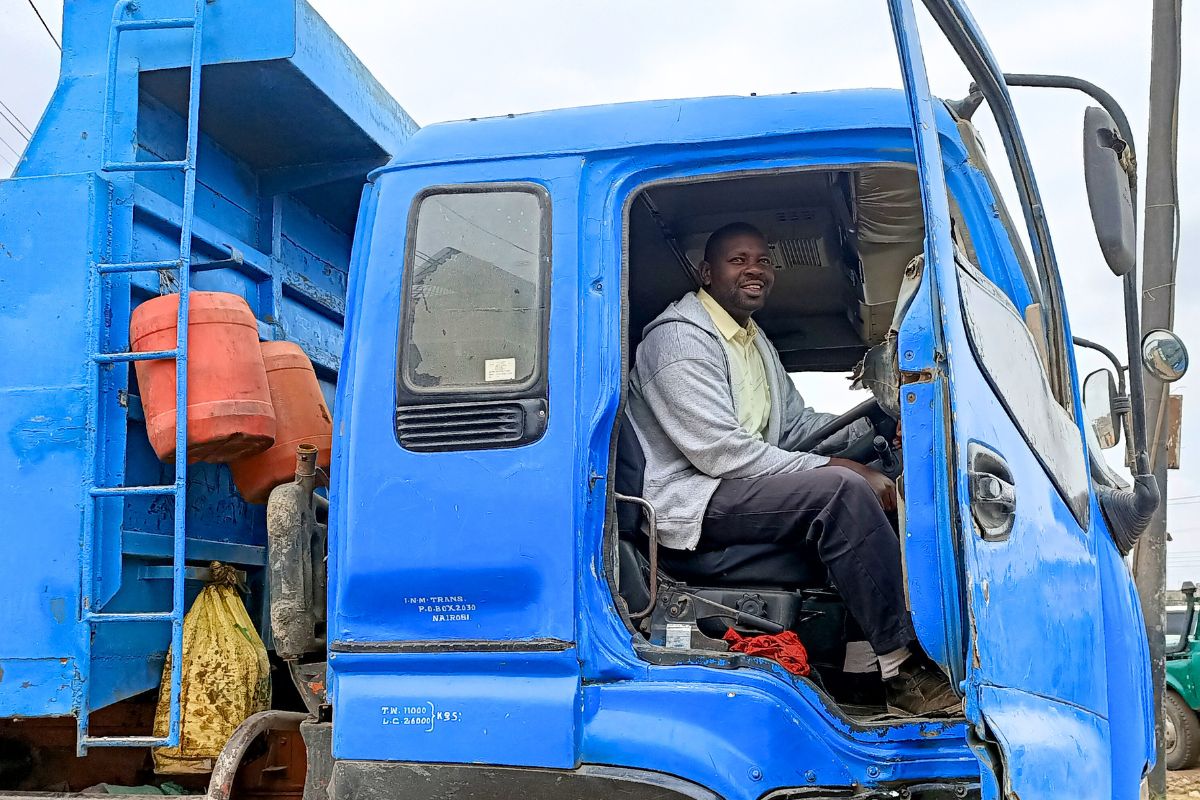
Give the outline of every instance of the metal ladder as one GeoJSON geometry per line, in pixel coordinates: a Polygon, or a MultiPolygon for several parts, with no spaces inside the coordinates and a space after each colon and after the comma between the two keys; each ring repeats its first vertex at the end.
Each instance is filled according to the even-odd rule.
{"type": "MultiPolygon", "coordinates": [[[[109,38],[101,171],[110,175],[155,170],[182,172],[184,180],[178,259],[119,263],[103,261],[102,248],[92,254],[89,266],[89,304],[88,453],[92,468],[85,477],[87,495],[84,502],[81,550],[81,665],[84,672],[77,710],[77,752],[82,756],[90,746],[178,746],[180,734],[186,526],[187,448],[187,381],[189,300],[193,220],[195,201],[204,8],[208,0],[195,0],[193,17],[135,19],[128,15],[138,10],[137,0],[121,0],[115,8],[109,38]],[[192,29],[185,155],[181,161],[113,161],[112,153],[118,70],[118,50],[121,34],[127,31],[192,29]],[[174,358],[176,367],[174,483],[145,486],[103,486],[100,433],[101,371],[112,364],[174,358]],[[92,639],[97,626],[125,623],[171,622],[170,716],[167,736],[94,737],[89,733],[92,639]],[[107,497],[173,496],[172,609],[168,612],[136,612],[106,613],[93,608],[97,504],[107,497]],[[175,349],[143,352],[103,352],[109,275],[170,270],[176,273],[179,298],[175,349]]],[[[107,223],[112,224],[115,203],[112,193],[107,192],[107,223]]]]}

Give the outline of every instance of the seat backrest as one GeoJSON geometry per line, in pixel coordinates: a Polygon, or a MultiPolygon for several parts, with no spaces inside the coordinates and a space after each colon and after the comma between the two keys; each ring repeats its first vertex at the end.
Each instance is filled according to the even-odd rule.
{"type": "Polygon", "coordinates": [[[650,602],[649,564],[645,556],[640,553],[635,545],[630,539],[622,537],[618,543],[619,568],[618,575],[619,594],[623,598],[630,613],[640,613],[650,602]]]}
{"type": "MultiPolygon", "coordinates": [[[[617,434],[617,452],[614,482],[614,488],[617,493],[629,496],[642,497],[646,462],[645,455],[639,439],[626,413],[622,412],[617,434]]],[[[616,503],[618,530],[624,539],[641,532],[642,516],[641,508],[632,503],[616,503]]]]}

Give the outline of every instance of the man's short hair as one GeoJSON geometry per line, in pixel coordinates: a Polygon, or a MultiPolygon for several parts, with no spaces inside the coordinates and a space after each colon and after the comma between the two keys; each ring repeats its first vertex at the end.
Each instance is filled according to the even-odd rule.
{"type": "Polygon", "coordinates": [[[727,224],[719,228],[710,235],[706,242],[703,255],[704,261],[711,264],[727,241],[739,236],[754,235],[766,241],[765,235],[756,227],[749,223],[740,221],[727,224]]]}

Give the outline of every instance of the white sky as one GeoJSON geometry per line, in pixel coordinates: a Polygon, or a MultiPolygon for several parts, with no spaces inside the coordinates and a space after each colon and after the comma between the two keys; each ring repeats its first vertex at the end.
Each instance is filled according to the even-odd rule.
{"type": "MultiPolygon", "coordinates": [[[[745,0],[735,3],[706,0],[511,1],[445,0],[436,3],[393,0],[313,0],[313,4],[418,123],[587,104],[669,97],[801,91],[866,86],[898,86],[899,76],[883,0],[745,0]]],[[[973,0],[971,6],[1004,70],[1069,74],[1090,80],[1109,90],[1123,104],[1138,135],[1138,153],[1144,165],[1148,96],[1150,3],[1111,0],[973,0]]],[[[1083,188],[1080,129],[1085,99],[1071,92],[1015,88],[1014,96],[1041,187],[1060,263],[1074,332],[1123,353],[1120,282],[1108,272],[1095,242],[1083,188]]],[[[1179,134],[1182,225],[1175,328],[1200,356],[1200,198],[1192,188],[1200,183],[1200,157],[1190,145],[1200,137],[1200,59],[1188,55],[1200,38],[1200,9],[1185,9],[1183,83],[1179,134]]],[[[32,128],[55,86],[58,53],[25,0],[0,0],[0,99],[32,128]]],[[[1200,405],[1185,405],[1183,469],[1171,473],[1169,586],[1200,578],[1200,405]]],[[[934,93],[950,99],[965,96],[968,79],[932,23],[926,18],[923,32],[934,93]]],[[[816,406],[833,411],[850,404],[834,378],[804,392],[816,406]]],[[[0,120],[0,175],[6,175],[24,141],[0,120]]],[[[60,33],[62,0],[34,0],[57,37],[60,33]]],[[[1105,363],[1085,350],[1079,358],[1081,376],[1105,363]]],[[[1200,366],[1175,387],[1187,398],[1189,386],[1200,380],[1200,366]]],[[[995,172],[1005,168],[998,142],[989,146],[995,172]]]]}

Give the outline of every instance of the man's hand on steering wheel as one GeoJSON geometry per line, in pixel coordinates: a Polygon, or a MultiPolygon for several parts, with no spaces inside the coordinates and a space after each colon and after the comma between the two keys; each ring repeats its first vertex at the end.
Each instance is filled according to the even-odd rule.
{"type": "Polygon", "coordinates": [[[851,460],[831,456],[827,466],[837,466],[846,468],[858,474],[868,482],[884,510],[889,512],[897,510],[897,496],[895,482],[882,473],[872,468],[851,460]]]}

